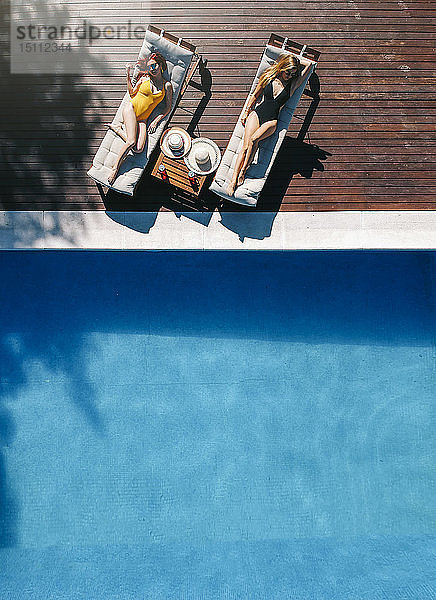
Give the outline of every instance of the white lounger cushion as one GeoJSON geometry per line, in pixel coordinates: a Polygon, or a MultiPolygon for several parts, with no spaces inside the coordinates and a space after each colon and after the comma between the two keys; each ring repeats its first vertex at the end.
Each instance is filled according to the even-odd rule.
{"type": "MultiPolygon", "coordinates": [[[[210,188],[214,192],[227,200],[250,206],[255,206],[261,191],[288,129],[293,115],[309,78],[315,67],[316,63],[307,59],[299,57],[303,63],[312,65],[304,80],[280,111],[277,129],[271,136],[261,141],[252,163],[247,171],[245,180],[242,186],[236,188],[234,196],[228,196],[226,190],[232,176],[238,155],[242,148],[245,129],[239,118],[210,188]]],[[[283,54],[294,54],[281,49],[267,45],[262,57],[258,70],[250,91],[250,95],[254,92],[261,74],[283,54]]],[[[248,101],[248,96],[244,108],[248,101]]]]}
{"type": "MultiPolygon", "coordinates": [[[[173,98],[171,111],[159,125],[154,133],[148,136],[144,151],[138,154],[130,151],[120,166],[117,177],[111,188],[126,194],[133,195],[134,190],[153,150],[156,146],[170,118],[184,81],[193,56],[192,52],[152,32],[147,30],[138,58],[144,58],[154,51],[161,53],[166,60],[168,69],[164,75],[166,79],[170,79],[173,87],[173,98]]],[[[108,129],[94,158],[93,165],[87,174],[100,184],[108,185],[107,179],[124,142],[116,133],[108,129]]],[[[123,123],[122,112],[126,102],[130,102],[130,97],[127,91],[111,124],[117,126],[123,123]]],[[[165,105],[165,99],[154,110],[150,116],[149,121],[162,112],[165,105]]]]}

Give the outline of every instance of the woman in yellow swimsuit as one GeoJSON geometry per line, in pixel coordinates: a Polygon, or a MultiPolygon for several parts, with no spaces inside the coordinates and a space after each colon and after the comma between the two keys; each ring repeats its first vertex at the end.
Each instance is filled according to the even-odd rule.
{"type": "Polygon", "coordinates": [[[115,181],[120,166],[130,149],[138,153],[143,151],[147,134],[147,120],[154,109],[165,97],[166,101],[163,113],[157,116],[148,127],[148,132],[153,133],[162,119],[170,112],[172,101],[173,90],[171,82],[164,79],[163,73],[166,69],[166,60],[158,53],[152,53],[147,59],[138,61],[140,72],[135,86],[132,85],[130,74],[130,65],[126,67],[127,85],[130,96],[130,102],[127,102],[123,110],[123,118],[126,129],[126,135],[119,129],[112,128],[123,138],[125,142],[121,149],[114,166],[108,178],[109,186],[115,181]]]}

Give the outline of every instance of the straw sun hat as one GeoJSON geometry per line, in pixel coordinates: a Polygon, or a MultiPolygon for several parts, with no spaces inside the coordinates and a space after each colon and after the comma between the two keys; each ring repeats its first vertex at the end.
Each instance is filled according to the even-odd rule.
{"type": "Polygon", "coordinates": [[[215,142],[207,138],[199,137],[192,140],[191,148],[184,161],[189,170],[199,175],[207,175],[213,172],[217,169],[221,159],[221,152],[215,142]]]}
{"type": "Polygon", "coordinates": [[[191,147],[191,137],[184,129],[177,127],[173,127],[166,130],[162,135],[160,143],[161,149],[164,155],[170,158],[180,159],[184,157],[189,151],[191,147]]]}

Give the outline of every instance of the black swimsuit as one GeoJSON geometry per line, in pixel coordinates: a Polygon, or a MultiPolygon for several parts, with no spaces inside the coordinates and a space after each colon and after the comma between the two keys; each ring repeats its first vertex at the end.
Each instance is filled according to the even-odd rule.
{"type": "Polygon", "coordinates": [[[290,82],[284,86],[284,88],[277,97],[274,98],[273,91],[272,81],[264,87],[263,96],[263,101],[257,106],[254,109],[258,116],[260,126],[267,121],[277,120],[280,109],[287,101],[290,96],[290,82]]]}

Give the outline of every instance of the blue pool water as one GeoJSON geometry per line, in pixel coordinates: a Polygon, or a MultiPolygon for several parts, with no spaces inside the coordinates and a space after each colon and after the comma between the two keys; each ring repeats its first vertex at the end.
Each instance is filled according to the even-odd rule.
{"type": "Polygon", "coordinates": [[[434,424],[436,308],[436,252],[26,252],[0,252],[2,283],[0,294],[0,593],[1,599],[231,599],[436,599],[434,572],[434,424]]]}

